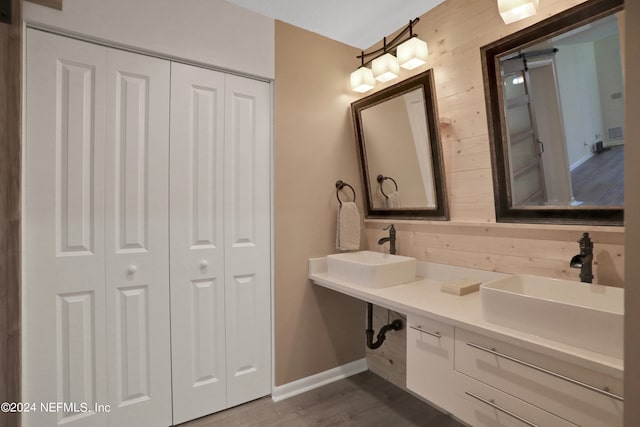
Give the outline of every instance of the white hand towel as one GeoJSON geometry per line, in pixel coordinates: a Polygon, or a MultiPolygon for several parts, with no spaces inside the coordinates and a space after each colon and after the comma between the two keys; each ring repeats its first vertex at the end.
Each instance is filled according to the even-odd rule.
{"type": "Polygon", "coordinates": [[[360,214],[356,204],[353,202],[343,202],[338,211],[336,243],[337,250],[360,250],[360,214]]]}
{"type": "Polygon", "coordinates": [[[385,201],[386,207],[389,208],[396,208],[400,207],[400,198],[399,193],[398,191],[394,191],[389,194],[388,195],[385,201]]]}

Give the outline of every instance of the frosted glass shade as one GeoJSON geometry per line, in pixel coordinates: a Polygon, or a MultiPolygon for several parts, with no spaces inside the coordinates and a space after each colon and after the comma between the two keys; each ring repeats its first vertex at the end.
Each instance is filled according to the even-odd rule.
{"type": "Polygon", "coordinates": [[[360,67],[355,71],[351,73],[350,78],[351,86],[352,90],[358,92],[363,93],[368,91],[372,89],[375,85],[375,81],[372,70],[368,68],[364,67],[360,67]]]}
{"type": "Polygon", "coordinates": [[[375,79],[381,82],[386,82],[395,78],[399,76],[399,66],[398,59],[392,55],[387,53],[373,60],[372,65],[373,77],[374,75],[375,79]]]}
{"type": "Polygon", "coordinates": [[[537,9],[539,5],[539,0],[498,0],[498,8],[501,16],[506,25],[534,15],[537,13],[537,9]]]}
{"type": "Polygon", "coordinates": [[[400,65],[403,69],[411,70],[421,65],[425,64],[428,54],[428,47],[426,42],[415,37],[413,37],[398,46],[397,51],[397,58],[400,65]]]}

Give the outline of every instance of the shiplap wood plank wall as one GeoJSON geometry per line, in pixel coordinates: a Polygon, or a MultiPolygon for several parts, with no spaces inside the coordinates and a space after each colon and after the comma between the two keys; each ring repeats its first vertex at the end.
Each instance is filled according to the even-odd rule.
{"type": "MultiPolygon", "coordinates": [[[[0,402],[19,402],[21,395],[20,378],[21,374],[20,295],[20,251],[21,207],[20,197],[21,157],[21,122],[22,30],[22,0],[12,0],[12,25],[0,23],[0,95],[0,162],[0,402]]],[[[0,427],[12,427],[20,425],[20,413],[0,413],[0,427]]]]}
{"type": "MultiPolygon", "coordinates": [[[[398,225],[398,249],[401,254],[413,256],[417,259],[511,273],[529,273],[562,278],[577,279],[578,271],[568,267],[569,260],[578,250],[577,242],[583,231],[591,231],[595,245],[594,282],[621,287],[624,282],[624,231],[622,227],[597,227],[496,224],[489,140],[484,94],[484,87],[479,48],[487,44],[583,2],[579,0],[567,0],[541,3],[541,9],[537,16],[506,26],[499,16],[495,0],[448,0],[421,17],[414,31],[429,44],[429,58],[427,64],[402,77],[433,68],[436,86],[437,104],[440,116],[448,118],[450,123],[440,125],[451,217],[451,223],[410,221],[398,225]]],[[[368,247],[377,249],[376,241],[386,233],[382,229],[387,222],[371,221],[366,223],[368,247]]]]}
{"type": "MultiPolygon", "coordinates": [[[[582,230],[557,229],[550,226],[531,226],[527,228],[513,226],[485,225],[452,225],[444,227],[431,223],[426,224],[396,224],[398,253],[422,260],[508,273],[533,274],[574,280],[578,280],[579,270],[569,268],[569,261],[573,255],[580,253],[577,241],[582,235],[582,230]]],[[[599,283],[615,286],[623,286],[624,254],[624,233],[607,231],[604,227],[588,228],[594,241],[594,274],[599,283]]],[[[378,239],[389,233],[381,228],[385,225],[368,223],[367,239],[369,247],[375,247],[378,239]]]]}

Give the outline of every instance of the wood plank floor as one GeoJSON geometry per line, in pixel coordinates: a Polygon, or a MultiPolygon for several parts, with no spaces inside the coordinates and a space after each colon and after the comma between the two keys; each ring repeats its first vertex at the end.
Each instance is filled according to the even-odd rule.
{"type": "Polygon", "coordinates": [[[206,417],[182,424],[179,427],[192,427],[251,426],[260,427],[273,426],[277,427],[332,426],[394,427],[411,426],[434,427],[462,427],[462,424],[401,389],[368,371],[276,403],[267,397],[206,417]]]}
{"type": "Polygon", "coordinates": [[[624,146],[613,146],[610,150],[595,155],[586,161],[571,172],[572,185],[575,200],[583,202],[586,205],[598,205],[619,206],[624,204],[624,146]]]}

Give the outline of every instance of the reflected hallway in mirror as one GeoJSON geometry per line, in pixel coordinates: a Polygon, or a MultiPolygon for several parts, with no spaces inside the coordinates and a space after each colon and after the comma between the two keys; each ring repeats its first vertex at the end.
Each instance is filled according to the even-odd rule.
{"type": "Polygon", "coordinates": [[[553,205],[557,206],[604,205],[623,206],[623,199],[614,196],[606,197],[603,193],[610,189],[616,194],[622,195],[621,181],[615,178],[622,175],[623,155],[607,155],[614,146],[617,154],[623,153],[624,91],[620,53],[620,45],[617,15],[611,15],[499,58],[500,62],[511,170],[513,205],[553,205]],[[593,158],[601,155],[608,160],[593,158]]]}
{"type": "Polygon", "coordinates": [[[497,220],[511,222],[599,223],[605,225],[621,225],[623,216],[624,104],[624,80],[622,63],[620,26],[624,19],[623,0],[591,0],[482,48],[482,52],[492,153],[497,220]]]}

